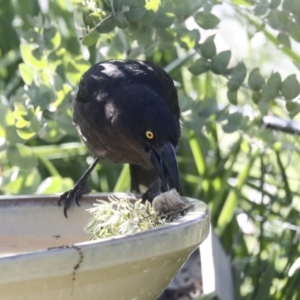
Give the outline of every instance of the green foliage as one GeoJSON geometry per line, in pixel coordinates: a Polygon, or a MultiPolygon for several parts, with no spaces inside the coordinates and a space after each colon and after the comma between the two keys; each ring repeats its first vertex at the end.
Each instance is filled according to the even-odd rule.
{"type": "MultiPolygon", "coordinates": [[[[300,14],[298,0],[273,0],[267,1],[233,0],[224,2],[215,0],[156,0],[48,1],[48,7],[40,7],[41,1],[0,1],[0,162],[0,194],[60,193],[70,189],[86,168],[91,157],[81,142],[72,121],[71,103],[75,97],[81,75],[94,63],[111,58],[147,59],[164,68],[176,82],[183,121],[182,137],[178,149],[178,159],[183,189],[186,195],[206,201],[211,209],[212,222],[232,262],[238,278],[236,285],[238,299],[299,299],[298,283],[300,276],[298,271],[292,271],[299,254],[299,214],[300,206],[299,183],[299,138],[263,128],[261,122],[263,116],[270,114],[299,121],[300,103],[299,73],[287,66],[283,73],[275,63],[283,57],[300,69],[300,56],[294,47],[300,42],[300,14]],[[225,6],[231,9],[237,26],[245,28],[248,40],[248,55],[237,61],[234,48],[220,47],[219,39],[224,17],[221,9],[225,6]],[[266,41],[263,46],[255,48],[250,43],[260,34],[266,41]],[[270,60],[274,62],[271,69],[265,67],[270,60]]],[[[90,185],[94,191],[125,191],[129,189],[129,167],[100,163],[92,173],[90,185]]],[[[229,27],[230,32],[235,36],[235,28],[229,27]]]]}

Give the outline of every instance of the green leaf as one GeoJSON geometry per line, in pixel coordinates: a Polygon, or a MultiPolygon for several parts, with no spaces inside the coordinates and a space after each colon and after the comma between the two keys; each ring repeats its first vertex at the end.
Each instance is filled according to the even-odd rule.
{"type": "Polygon", "coordinates": [[[207,38],[204,43],[200,44],[199,48],[202,56],[207,59],[210,59],[216,55],[216,47],[214,41],[214,37],[215,37],[214,35],[207,38]]]}
{"type": "Polygon", "coordinates": [[[39,49],[37,45],[31,44],[21,44],[20,46],[20,50],[22,58],[26,65],[27,65],[36,69],[43,69],[47,67],[47,58],[39,49]]]}
{"type": "Polygon", "coordinates": [[[292,22],[290,26],[289,33],[293,39],[297,42],[300,42],[300,23],[296,22],[292,22]]]}
{"type": "Polygon", "coordinates": [[[173,31],[168,29],[157,29],[156,31],[158,36],[160,40],[160,46],[163,48],[168,47],[172,47],[175,40],[175,35],[173,31]]]}
{"type": "Polygon", "coordinates": [[[88,26],[93,27],[97,25],[97,24],[101,22],[102,18],[101,14],[97,12],[93,12],[91,13],[85,17],[85,22],[88,26]]]}
{"type": "Polygon", "coordinates": [[[237,105],[237,90],[228,90],[227,93],[227,97],[230,103],[234,105],[237,105]]]}
{"type": "Polygon", "coordinates": [[[216,27],[219,24],[220,20],[219,18],[214,15],[210,13],[207,14],[203,12],[198,12],[194,17],[195,22],[202,28],[205,29],[212,29],[216,27]]]}
{"type": "Polygon", "coordinates": [[[254,163],[258,156],[260,152],[258,149],[251,153],[247,163],[245,167],[240,171],[238,175],[236,187],[230,190],[220,215],[218,219],[218,233],[221,234],[224,232],[227,226],[230,222],[234,216],[236,207],[239,199],[239,196],[238,191],[240,191],[242,187],[245,183],[249,175],[254,163]]]}
{"type": "Polygon", "coordinates": [[[119,12],[115,15],[116,23],[117,27],[122,28],[122,29],[128,27],[129,24],[123,12],[119,12]]]}
{"type": "Polygon", "coordinates": [[[15,119],[13,113],[9,107],[8,105],[4,105],[0,100],[0,123],[4,126],[13,126],[15,123],[15,119]]]}
{"type": "Polygon", "coordinates": [[[228,70],[227,69],[231,56],[231,52],[230,50],[226,50],[221,52],[212,58],[211,65],[211,70],[216,74],[226,74],[228,70]]]}
{"type": "Polygon", "coordinates": [[[286,108],[288,112],[294,115],[298,114],[300,111],[300,104],[296,102],[294,102],[288,101],[290,102],[286,102],[286,108]]]}
{"type": "Polygon", "coordinates": [[[261,277],[258,285],[257,294],[257,299],[268,299],[270,295],[270,291],[272,286],[272,283],[273,279],[277,279],[276,277],[277,273],[274,267],[273,263],[275,256],[276,255],[272,254],[271,262],[265,260],[265,265],[268,266],[262,269],[261,277]]]}
{"type": "Polygon", "coordinates": [[[279,92],[281,88],[282,83],[280,74],[277,72],[275,73],[273,73],[267,81],[267,83],[262,85],[262,95],[265,100],[272,100],[279,96],[279,92]]]}
{"type": "Polygon", "coordinates": [[[281,0],[271,0],[270,5],[269,5],[271,9],[275,9],[276,8],[281,4],[281,0]]]}
{"type": "Polygon", "coordinates": [[[190,131],[189,136],[189,143],[193,156],[197,171],[200,176],[204,176],[207,171],[207,166],[204,153],[202,148],[201,145],[196,137],[195,133],[194,131],[190,131]]]}
{"type": "Polygon", "coordinates": [[[47,49],[52,51],[56,49],[60,46],[61,42],[61,36],[57,29],[53,27],[49,28],[44,29],[44,33],[43,33],[45,45],[47,49]]]}
{"type": "Polygon", "coordinates": [[[75,57],[71,60],[69,62],[66,69],[66,75],[70,82],[75,86],[77,86],[79,82],[81,77],[86,70],[90,67],[90,64],[80,56],[76,56],[78,57],[75,57]]]}
{"type": "Polygon", "coordinates": [[[209,69],[209,67],[207,61],[203,58],[198,58],[200,59],[196,60],[192,66],[188,68],[191,73],[195,75],[199,75],[208,71],[209,69]]]}
{"type": "Polygon", "coordinates": [[[6,139],[9,143],[11,145],[15,145],[15,144],[23,142],[23,141],[19,136],[17,133],[15,126],[6,126],[5,131],[6,135],[6,139]]]}
{"type": "Polygon", "coordinates": [[[266,14],[269,8],[269,7],[268,3],[260,2],[258,2],[254,9],[254,14],[258,16],[261,16],[266,14]]]}
{"type": "Polygon", "coordinates": [[[264,83],[264,79],[260,73],[259,70],[259,68],[255,68],[250,74],[249,76],[248,83],[251,89],[256,90],[254,91],[259,91],[264,83]]]}
{"type": "Polygon", "coordinates": [[[262,97],[259,102],[258,105],[258,107],[262,115],[264,115],[268,114],[268,113],[270,109],[270,102],[269,100],[264,98],[265,97],[262,97]]]}
{"type": "Polygon", "coordinates": [[[260,101],[262,98],[262,93],[258,91],[254,91],[251,98],[252,98],[253,102],[258,105],[260,101]]]}
{"type": "Polygon", "coordinates": [[[17,129],[17,134],[24,140],[28,140],[32,138],[36,135],[36,132],[34,131],[30,128],[20,128],[22,129],[17,129]]]}
{"type": "Polygon", "coordinates": [[[63,178],[59,176],[53,176],[46,178],[39,186],[36,191],[37,194],[48,194],[59,193],[65,190],[68,190],[73,184],[72,180],[69,178],[63,178]]]}
{"type": "Polygon", "coordinates": [[[296,15],[300,16],[300,10],[299,1],[297,0],[284,0],[283,2],[282,9],[292,13],[296,15]]]}
{"type": "Polygon", "coordinates": [[[295,74],[292,74],[285,79],[282,84],[281,93],[284,98],[289,101],[293,99],[299,95],[300,91],[300,85],[297,79],[295,74]]]}
{"type": "Polygon", "coordinates": [[[71,85],[67,84],[63,84],[62,88],[58,90],[56,90],[56,100],[50,104],[50,108],[53,112],[54,111],[63,103],[68,101],[69,99],[71,103],[71,95],[72,89],[71,85]]]}
{"type": "Polygon", "coordinates": [[[125,164],[122,169],[121,173],[120,174],[113,190],[113,192],[121,192],[129,188],[128,184],[130,181],[130,176],[129,165],[127,164],[125,164]]]}
{"type": "Polygon", "coordinates": [[[263,84],[262,89],[262,95],[265,100],[272,100],[276,98],[279,94],[279,89],[272,85],[267,84],[263,84]]]}
{"type": "Polygon", "coordinates": [[[150,10],[154,12],[157,12],[159,8],[159,7],[161,4],[161,0],[146,0],[145,9],[149,11],[150,10]]]}
{"type": "Polygon", "coordinates": [[[267,17],[268,24],[274,29],[279,30],[284,26],[279,22],[278,17],[277,11],[270,11],[267,17]]]}
{"type": "Polygon", "coordinates": [[[146,11],[144,7],[140,6],[130,6],[130,10],[129,11],[124,13],[126,17],[129,22],[129,23],[133,23],[137,22],[142,18],[146,11]]]}
{"type": "Polygon", "coordinates": [[[175,19],[175,15],[173,13],[169,13],[159,12],[157,15],[157,16],[153,23],[153,26],[157,28],[166,28],[170,27],[173,23],[175,19]]]}
{"type": "Polygon", "coordinates": [[[22,145],[17,145],[11,148],[10,148],[8,152],[7,153],[7,157],[9,161],[12,166],[17,166],[22,169],[32,169],[36,167],[37,165],[37,160],[36,158],[29,147],[22,145]]]}
{"type": "Polygon", "coordinates": [[[31,68],[27,65],[23,63],[19,64],[19,71],[22,78],[25,83],[25,84],[30,85],[32,84],[34,75],[33,72],[32,68],[31,68]]]}
{"type": "Polygon", "coordinates": [[[182,47],[186,49],[191,49],[195,47],[197,45],[200,38],[200,35],[199,30],[195,29],[191,30],[183,29],[185,30],[181,30],[178,32],[177,39],[182,47]]]}
{"type": "Polygon", "coordinates": [[[273,86],[277,89],[280,90],[282,85],[281,75],[277,72],[273,73],[272,74],[267,81],[267,84],[273,86]]]}
{"type": "Polygon", "coordinates": [[[98,30],[92,29],[90,32],[83,37],[81,39],[82,44],[86,46],[90,46],[94,45],[97,41],[99,37],[99,35],[97,31],[98,30]]]}
{"type": "Polygon", "coordinates": [[[291,46],[291,44],[290,39],[288,35],[283,33],[279,33],[277,37],[277,38],[280,43],[281,44],[288,48],[292,47],[291,46]]]}
{"type": "Polygon", "coordinates": [[[108,33],[114,30],[117,24],[116,19],[113,17],[111,16],[106,19],[103,19],[103,20],[100,25],[96,27],[97,32],[100,33],[108,33]]]}
{"type": "Polygon", "coordinates": [[[157,17],[157,13],[153,11],[146,11],[143,15],[141,19],[140,17],[139,23],[144,24],[142,25],[147,25],[147,26],[152,24],[156,18],[157,17]]]}
{"type": "Polygon", "coordinates": [[[283,25],[284,25],[288,24],[290,20],[289,17],[289,13],[285,11],[277,10],[276,12],[278,21],[283,25]]]}
{"type": "Polygon", "coordinates": [[[65,134],[64,133],[62,128],[59,128],[57,122],[51,120],[44,124],[44,126],[39,132],[39,137],[44,140],[50,143],[55,143],[62,139],[65,134]]]}
{"type": "MultiPolygon", "coordinates": [[[[222,125],[222,129],[227,133],[232,133],[240,129],[242,124],[244,120],[242,114],[238,112],[230,114],[229,115],[227,121],[228,122],[222,125]]],[[[237,103],[237,99],[232,99],[234,100],[232,101],[237,103]]],[[[229,91],[232,93],[238,93],[235,91],[229,91]]]]}
{"type": "Polygon", "coordinates": [[[247,70],[245,64],[242,62],[241,61],[238,65],[230,70],[230,78],[227,84],[228,88],[233,91],[236,90],[238,90],[243,83],[245,79],[247,72],[247,70]]]}
{"type": "Polygon", "coordinates": [[[2,186],[4,193],[9,194],[32,194],[35,192],[36,188],[40,182],[41,177],[39,173],[35,167],[31,170],[25,169],[26,170],[20,169],[16,168],[18,167],[14,167],[4,172],[4,176],[2,178],[2,186]]]}

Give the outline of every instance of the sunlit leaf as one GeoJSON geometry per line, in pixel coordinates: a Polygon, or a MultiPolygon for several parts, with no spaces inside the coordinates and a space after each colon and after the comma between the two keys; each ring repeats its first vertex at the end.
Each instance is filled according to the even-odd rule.
{"type": "Polygon", "coordinates": [[[93,27],[97,25],[102,20],[103,16],[98,12],[93,12],[91,13],[85,17],[85,21],[88,26],[93,27]]]}
{"type": "Polygon", "coordinates": [[[64,135],[63,133],[64,129],[63,128],[59,128],[57,123],[49,120],[42,128],[39,132],[38,134],[40,138],[50,143],[54,143],[59,141],[64,135]]]}
{"type": "Polygon", "coordinates": [[[15,119],[13,114],[11,110],[8,106],[1,103],[1,100],[0,103],[0,123],[5,126],[11,126],[15,124],[15,119]]]}
{"type": "Polygon", "coordinates": [[[44,31],[45,47],[46,45],[47,49],[52,51],[56,49],[60,46],[61,42],[61,35],[56,28],[52,27],[50,28],[46,28],[44,31]]]}
{"type": "Polygon", "coordinates": [[[47,67],[47,58],[39,49],[37,45],[31,44],[21,44],[20,47],[21,54],[22,58],[26,65],[38,69],[42,69],[46,67],[47,67]]]}
{"type": "Polygon", "coordinates": [[[146,10],[150,10],[156,12],[157,12],[157,9],[158,11],[160,4],[161,6],[161,1],[159,0],[146,0],[145,3],[146,1],[145,8],[146,10]]]}
{"type": "Polygon", "coordinates": [[[184,29],[186,30],[180,30],[182,31],[178,32],[177,38],[179,41],[180,45],[184,48],[189,49],[194,48],[197,44],[200,38],[200,34],[198,30],[194,29],[195,30],[190,30],[184,29]]]}
{"type": "Polygon", "coordinates": [[[31,85],[34,76],[32,68],[31,68],[27,65],[23,63],[22,62],[19,66],[19,71],[23,80],[27,85],[31,85]]]}
{"type": "Polygon", "coordinates": [[[97,41],[99,37],[99,32],[98,34],[97,30],[94,29],[92,30],[81,39],[82,44],[86,46],[90,46],[95,44],[97,41]]]}
{"type": "Polygon", "coordinates": [[[80,79],[83,74],[90,66],[90,64],[85,60],[81,57],[75,57],[68,63],[67,67],[66,72],[67,77],[71,83],[71,84],[76,85],[78,85],[80,79]]]}
{"type": "Polygon", "coordinates": [[[62,191],[72,188],[73,183],[71,179],[69,178],[63,178],[59,176],[54,176],[46,178],[44,181],[41,182],[36,191],[37,194],[48,194],[59,193],[62,191]]]}

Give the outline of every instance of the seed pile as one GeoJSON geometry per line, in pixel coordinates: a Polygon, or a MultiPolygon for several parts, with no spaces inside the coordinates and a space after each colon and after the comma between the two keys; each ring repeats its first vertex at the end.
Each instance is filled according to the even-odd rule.
{"type": "Polygon", "coordinates": [[[152,208],[151,204],[147,201],[144,203],[140,200],[133,202],[126,198],[120,199],[110,196],[109,201],[97,200],[98,203],[95,203],[93,208],[86,210],[91,213],[92,217],[88,224],[83,228],[86,232],[91,234],[91,240],[94,240],[111,237],[119,235],[130,234],[139,232],[165,224],[165,217],[160,215],[152,208]]]}

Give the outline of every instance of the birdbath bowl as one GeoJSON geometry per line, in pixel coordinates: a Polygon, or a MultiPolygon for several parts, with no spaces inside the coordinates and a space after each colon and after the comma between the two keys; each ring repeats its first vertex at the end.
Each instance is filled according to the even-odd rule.
{"type": "MultiPolygon", "coordinates": [[[[187,199],[195,205],[180,219],[156,228],[135,234],[127,235],[95,241],[89,241],[89,235],[82,230],[92,215],[85,211],[98,199],[108,200],[108,194],[99,193],[85,196],[81,203],[81,207],[72,207],[68,212],[68,219],[64,218],[62,208],[57,206],[58,196],[0,196],[0,291],[1,299],[10,300],[26,299],[35,300],[71,299],[86,300],[90,299],[121,300],[134,299],[151,300],[156,299],[166,287],[195,248],[199,246],[209,233],[209,218],[207,206],[198,200],[187,199]]],[[[125,196],[135,198],[132,193],[125,196]]]]}

